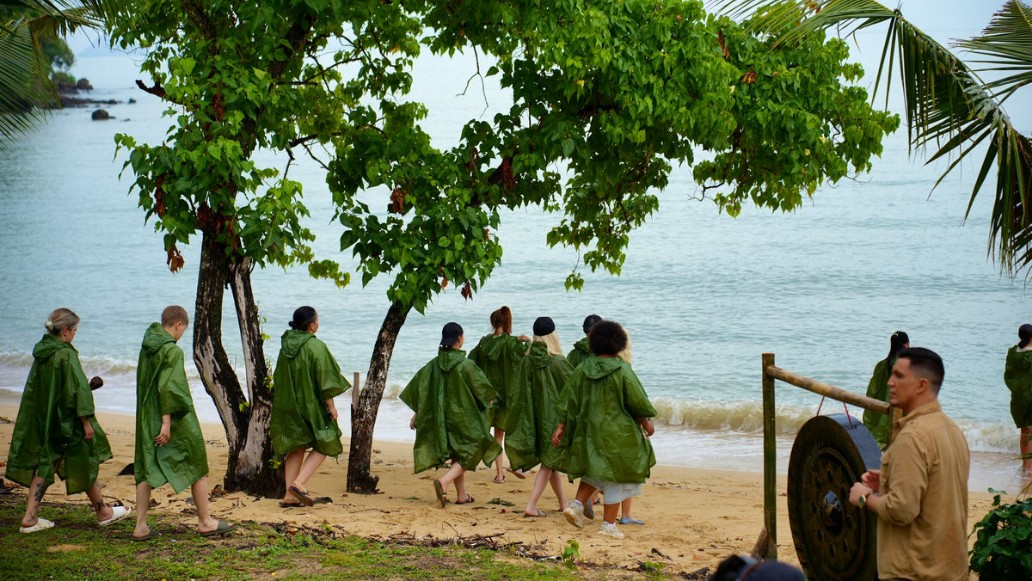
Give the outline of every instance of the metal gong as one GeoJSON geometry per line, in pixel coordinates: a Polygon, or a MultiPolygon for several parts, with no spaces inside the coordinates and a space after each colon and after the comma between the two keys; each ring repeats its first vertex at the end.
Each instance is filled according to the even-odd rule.
{"type": "Polygon", "coordinates": [[[859,418],[840,415],[818,416],[806,422],[797,434],[791,453],[788,470],[787,495],[789,519],[794,543],[799,561],[808,577],[820,581],[843,580],[872,580],[877,578],[876,547],[876,515],[849,504],[849,490],[866,470],[880,468],[880,451],[875,441],[859,418]]]}

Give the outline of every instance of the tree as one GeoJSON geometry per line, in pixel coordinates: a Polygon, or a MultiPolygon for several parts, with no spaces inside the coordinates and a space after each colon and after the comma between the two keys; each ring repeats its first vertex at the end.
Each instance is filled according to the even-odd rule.
{"type": "Polygon", "coordinates": [[[80,2],[70,2],[63,0],[0,0],[0,150],[7,145],[19,134],[31,130],[42,121],[32,107],[38,103],[58,103],[57,94],[50,80],[51,66],[66,67],[71,65],[72,54],[59,38],[82,27],[96,29],[102,28],[101,15],[114,3],[110,0],[87,0],[80,2]]]}
{"type": "Polygon", "coordinates": [[[935,151],[927,160],[952,159],[937,184],[980,146],[986,149],[971,195],[966,217],[994,165],[996,181],[988,240],[988,255],[997,261],[1002,270],[1013,275],[1023,271],[1032,276],[1032,211],[1028,200],[1032,192],[1032,142],[1015,128],[1002,105],[1032,80],[1032,7],[1018,0],[1006,0],[979,37],[955,41],[955,46],[971,53],[970,65],[907,21],[899,9],[892,10],[873,0],[811,0],[794,2],[807,16],[800,19],[775,9],[779,3],[768,0],[721,0],[717,3],[734,16],[752,14],[757,31],[769,27],[792,28],[781,41],[789,44],[830,28],[841,28],[846,32],[885,23],[888,27],[874,92],[881,82],[883,69],[887,68],[886,96],[896,67],[905,98],[905,114],[911,148],[921,150],[931,145],[935,151]]]}
{"type": "Polygon", "coordinates": [[[413,40],[417,24],[399,5],[370,0],[356,2],[297,0],[230,2],[223,0],[205,2],[144,0],[115,14],[110,22],[112,41],[126,48],[141,46],[148,52],[141,69],[152,78],[150,84],[137,81],[140,88],[170,104],[166,114],[173,119],[164,144],[139,144],[129,135],[117,135],[116,142],[130,153],[125,167],[133,172],[141,206],[163,236],[168,263],[173,273],[184,264],[178,247],[201,235],[201,252],[194,320],[193,355],[206,390],[214,401],[227,434],[229,456],[225,487],[270,496],[283,494],[284,484],[274,471],[268,429],[273,385],[264,353],[260,320],[249,276],[253,267],[310,263],[313,271],[347,285],[348,275],[316,263],[309,245],[314,237],[301,221],[308,213],[301,200],[302,184],[286,178],[294,152],[329,143],[345,130],[346,114],[365,96],[375,97],[406,88],[410,80],[404,68],[418,48],[413,40]],[[231,290],[243,346],[247,388],[241,385],[222,344],[222,310],[226,286],[231,290]],[[253,157],[262,150],[281,154],[285,170],[258,166],[253,157]]]}
{"type": "MultiPolygon", "coordinates": [[[[673,164],[693,164],[695,147],[709,151],[713,158],[694,164],[695,178],[723,210],[736,215],[744,201],[783,211],[795,208],[822,183],[869,169],[871,156],[881,152],[880,139],[898,125],[898,118],[871,110],[865,91],[842,83],[862,76],[859,66],[846,64],[846,44],[815,35],[802,44],[771,50],[773,41],[757,37],[729,19],[707,15],[699,2],[625,2],[495,3],[431,3],[423,24],[433,31],[424,42],[441,55],[463,48],[489,53],[498,63],[474,75],[500,75],[501,86],[513,92],[514,106],[489,121],[472,120],[463,127],[461,144],[448,151],[437,150],[416,124],[423,111],[416,106],[397,116],[395,103],[382,102],[359,115],[383,123],[361,128],[337,149],[328,177],[345,231],[340,243],[357,257],[364,284],[380,274],[393,277],[388,293],[391,304],[374,349],[366,386],[355,412],[349,462],[348,491],[374,491],[377,479],[369,473],[372,433],[395,339],[411,308],[420,313],[435,294],[453,283],[468,297],[483,284],[503,255],[496,233],[501,209],[533,204],[563,216],[549,235],[549,243],[576,246],[586,267],[619,274],[631,231],[659,207],[654,191],[665,187],[673,164]],[[373,190],[381,205],[373,206],[358,194],[373,190]]],[[[566,279],[569,289],[584,284],[577,270],[566,279]]]]}

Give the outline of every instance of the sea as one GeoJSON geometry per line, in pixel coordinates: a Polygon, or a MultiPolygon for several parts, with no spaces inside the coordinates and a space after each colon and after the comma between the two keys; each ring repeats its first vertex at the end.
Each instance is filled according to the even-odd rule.
{"type": "MultiPolygon", "coordinates": [[[[464,326],[469,347],[490,330],[489,313],[505,304],[514,311],[514,332],[529,334],[535,317],[552,316],[565,351],[582,336],[581,321],[590,313],[623,323],[633,340],[633,365],[658,412],[653,443],[660,464],[760,472],[762,466],[761,354],[771,352],[782,369],[863,394],[875,364],[886,356],[892,332],[905,329],[914,344],[940,352],[947,366],[941,405],[962,426],[973,453],[971,489],[1017,491],[1023,484],[1018,472],[1018,431],[1009,417],[1009,394],[1002,380],[1006,350],[1017,341],[1017,327],[1032,320],[1032,303],[1024,276],[1008,277],[987,253],[992,183],[967,208],[978,165],[966,164],[932,190],[945,164],[924,165],[925,154],[909,151],[903,129],[889,137],[871,172],[822,187],[791,214],[746,207],[736,219],[720,212],[692,181],[689,167],[676,168],[656,214],[633,234],[620,276],[584,271],[584,290],[567,292],[563,281],[579,265],[576,249],[547,246],[545,233],[560,218],[533,208],[505,212],[499,232],[505,258],[481,290],[468,300],[450,286],[421,314],[411,313],[398,339],[375,431],[377,440],[411,442],[410,413],[396,397],[416,371],[435,355],[442,325],[453,320],[464,326]]],[[[75,342],[87,375],[102,375],[106,385],[94,393],[100,411],[133,414],[136,362],[143,331],[169,303],[193,308],[200,243],[184,246],[185,270],[170,274],[160,234],[143,218],[124,151],[115,151],[114,134],[125,133],[144,143],[161,143],[172,120],[161,115],[168,107],[136,87],[141,55],[94,49],[82,51],[71,72],[92,82],[92,99],[115,99],[110,121],[91,121],[92,107],[53,111],[40,129],[19,139],[0,158],[0,402],[17,404],[49,311],[68,306],[83,319],[75,342]]],[[[311,305],[320,313],[320,334],[348,376],[366,374],[375,338],[388,307],[386,278],[362,287],[359,276],[345,289],[311,278],[303,267],[256,270],[252,281],[267,335],[266,356],[275,362],[281,335],[296,306],[311,305]]],[[[452,59],[419,58],[413,93],[431,109],[425,125],[441,148],[457,144],[462,123],[508,106],[511,96],[477,75],[477,58],[461,54],[452,59]]],[[[303,183],[317,257],[335,259],[353,268],[352,256],[338,247],[341,233],[320,166],[299,155],[288,172],[303,183]]],[[[864,411],[779,382],[776,391],[779,472],[785,473],[794,436],[802,424],[817,414],[847,413],[858,419],[864,411]]],[[[218,415],[191,362],[187,363],[193,394],[201,420],[218,423],[218,415]]],[[[227,295],[223,332],[232,358],[241,360],[231,298],[227,295]]],[[[373,207],[388,205],[386,192],[367,193],[373,207]]],[[[285,160],[262,154],[260,162],[284,169],[285,160]]],[[[340,427],[349,434],[348,414],[343,413],[340,427]]],[[[350,402],[350,392],[339,397],[341,410],[350,402]]]]}

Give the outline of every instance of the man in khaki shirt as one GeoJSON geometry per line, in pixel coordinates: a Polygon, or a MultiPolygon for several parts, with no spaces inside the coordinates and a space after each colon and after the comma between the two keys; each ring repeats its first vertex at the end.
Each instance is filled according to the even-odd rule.
{"type": "Polygon", "coordinates": [[[904,416],[898,421],[898,434],[882,456],[882,469],[869,471],[850,489],[850,504],[873,511],[878,515],[878,573],[880,579],[935,580],[968,580],[967,539],[967,486],[971,456],[961,428],[942,412],[937,398],[944,374],[943,362],[935,352],[922,348],[911,348],[900,351],[889,381],[890,403],[902,411],[904,416]]]}

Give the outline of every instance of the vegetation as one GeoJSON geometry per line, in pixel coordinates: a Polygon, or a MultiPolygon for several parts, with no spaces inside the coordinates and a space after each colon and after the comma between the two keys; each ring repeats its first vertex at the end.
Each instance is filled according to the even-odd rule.
{"type": "MultiPolygon", "coordinates": [[[[348,285],[349,267],[313,255],[300,184],[287,178],[295,154],[312,155],[324,166],[342,227],[341,248],[353,252],[364,284],[379,276],[390,276],[389,307],[371,357],[366,387],[355,410],[348,475],[348,491],[374,492],[377,479],[369,473],[373,428],[397,334],[411,310],[419,312],[450,284],[470,299],[502,260],[502,242],[497,235],[502,209],[533,205],[558,215],[547,242],[577,247],[585,267],[619,274],[631,232],[659,207],[655,192],[666,186],[673,165],[691,165],[703,190],[731,215],[747,203],[790,211],[822,183],[868,170],[884,135],[899,125],[896,116],[872,110],[862,89],[850,85],[863,71],[846,62],[846,43],[817,34],[796,45],[775,45],[776,29],[757,35],[728,19],[707,15],[699,1],[557,2],[470,3],[280,0],[276,2],[144,2],[111,19],[111,37],[122,46],[140,45],[149,51],[142,69],[152,80],[139,86],[169,103],[170,128],[162,145],[137,144],[130,136],[118,136],[144,210],[163,234],[170,268],[183,265],[178,245],[202,236],[194,328],[194,361],[226,427],[230,453],[227,487],[267,495],[282,494],[282,482],[272,474],[267,431],[271,392],[249,272],[257,266],[308,264],[311,273],[348,285]],[[513,105],[488,120],[468,120],[455,147],[438,147],[420,125],[426,106],[409,100],[411,62],[423,46],[444,57],[462,49],[491,57],[493,65],[471,71],[471,80],[494,75],[513,96],[513,105]],[[222,346],[222,304],[227,285],[233,296],[244,347],[246,386],[241,384],[222,346]],[[254,156],[261,150],[280,155],[283,169],[258,166],[254,156]],[[708,159],[695,163],[696,148],[709,151],[708,159]]],[[[575,269],[566,286],[578,289],[583,281],[575,269]]]]}
{"type": "Polygon", "coordinates": [[[151,525],[163,535],[147,543],[131,543],[132,518],[105,529],[97,528],[94,515],[85,505],[45,503],[46,516],[58,522],[58,528],[29,535],[7,534],[17,527],[24,507],[22,498],[0,498],[0,529],[5,532],[0,548],[0,578],[21,580],[44,579],[269,579],[421,579],[440,577],[463,579],[577,579],[585,576],[553,560],[538,563],[503,550],[468,549],[457,546],[407,545],[349,536],[339,527],[328,525],[319,530],[299,530],[284,525],[239,523],[238,530],[223,538],[202,538],[194,532],[191,525],[166,515],[151,514],[151,525]]]}
{"type": "Polygon", "coordinates": [[[993,508],[974,527],[973,532],[976,536],[976,541],[970,554],[970,569],[979,574],[980,578],[998,580],[1023,580],[1032,579],[1032,502],[1032,496],[1006,504],[1001,504],[1001,495],[994,495],[993,508]]]}
{"type": "Polygon", "coordinates": [[[53,69],[67,69],[75,58],[61,37],[81,27],[98,29],[102,26],[101,14],[110,0],[86,0],[79,2],[60,0],[0,0],[0,150],[19,134],[32,129],[41,121],[33,106],[57,103],[57,95],[49,76],[53,69]]]}
{"type": "Polygon", "coordinates": [[[973,188],[967,214],[995,165],[994,203],[989,223],[988,255],[995,258],[1004,272],[1032,274],[1032,210],[1028,201],[1032,191],[1032,141],[1015,128],[1004,109],[1004,103],[1032,82],[1032,7],[1019,0],[1006,0],[981,34],[973,38],[958,40],[954,44],[972,56],[966,63],[905,19],[900,8],[893,10],[874,0],[792,0],[808,17],[801,18],[783,10],[784,3],[777,0],[710,0],[735,16],[750,15],[757,28],[792,27],[794,31],[782,37],[782,42],[793,43],[833,27],[847,35],[850,31],[886,23],[887,31],[875,92],[886,70],[886,94],[896,68],[905,98],[906,123],[912,149],[933,148],[929,162],[942,158],[951,160],[942,177],[953,171],[966,158],[985,151],[973,188]]]}

